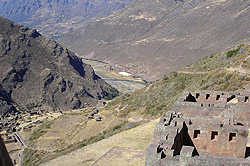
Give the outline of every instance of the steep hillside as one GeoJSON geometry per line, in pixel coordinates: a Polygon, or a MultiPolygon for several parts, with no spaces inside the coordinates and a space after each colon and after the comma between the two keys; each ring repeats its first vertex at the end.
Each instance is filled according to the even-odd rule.
{"type": "Polygon", "coordinates": [[[110,14],[114,11],[118,10],[125,7],[131,0],[69,0],[32,0],[34,1],[26,0],[0,0],[0,15],[11,20],[28,26],[34,28],[38,29],[40,33],[49,36],[53,38],[57,38],[61,36],[65,33],[70,31],[74,29],[85,25],[97,19],[98,18],[106,16],[110,14]]]}
{"type": "Polygon", "coordinates": [[[144,88],[133,93],[126,94],[118,97],[106,107],[107,109],[114,110],[120,110],[120,116],[128,116],[135,113],[150,117],[155,116],[159,116],[166,112],[166,110],[170,110],[173,104],[182,92],[187,91],[204,90],[225,91],[235,91],[239,90],[244,91],[250,91],[250,43],[247,44],[244,44],[231,48],[226,51],[208,56],[194,63],[188,65],[177,72],[173,72],[161,79],[160,79],[144,88]]]}
{"type": "Polygon", "coordinates": [[[154,80],[183,66],[198,59],[219,51],[223,50],[230,46],[243,42],[250,39],[250,2],[246,0],[212,0],[208,1],[202,0],[149,0],[145,1],[141,0],[137,0],[132,2],[124,9],[118,11],[109,16],[96,21],[86,27],[70,33],[61,39],[60,41],[79,55],[82,56],[107,62],[111,64],[116,68],[142,77],[149,80],[154,80]]]}
{"type": "Polygon", "coordinates": [[[94,104],[99,100],[106,96],[113,97],[117,91],[96,75],[90,65],[85,64],[73,53],[66,48],[61,46],[54,41],[42,36],[35,29],[30,29],[25,26],[18,25],[4,18],[0,17],[0,90],[0,114],[15,111],[17,107],[20,111],[36,108],[51,110],[59,109],[64,110],[78,108],[94,104]]]}
{"type": "Polygon", "coordinates": [[[203,90],[244,91],[250,91],[250,71],[249,67],[250,59],[250,43],[233,47],[223,52],[211,55],[202,59],[183,68],[177,72],[174,72],[138,91],[120,96],[109,102],[107,106],[100,108],[100,113],[103,117],[103,121],[99,122],[87,119],[88,112],[81,110],[76,114],[72,113],[62,115],[56,119],[50,127],[37,129],[32,135],[31,139],[41,137],[36,140],[36,144],[39,148],[33,147],[24,151],[24,165],[35,165],[46,162],[45,165],[67,165],[70,163],[76,165],[80,163],[84,165],[90,165],[99,161],[107,160],[105,164],[117,162],[117,160],[110,160],[111,156],[116,154],[118,159],[130,161],[130,158],[127,152],[122,150],[115,153],[111,148],[114,146],[118,146],[140,150],[147,147],[142,145],[143,142],[150,141],[149,133],[153,131],[151,127],[144,131],[143,126],[118,134],[118,133],[157,117],[161,116],[172,107],[172,105],[183,91],[203,90]],[[42,140],[46,141],[48,146],[52,146],[48,151],[42,140]],[[64,126],[64,132],[60,131],[61,126],[64,126]],[[86,137],[82,140],[76,139],[79,137],[86,137]],[[67,120],[71,122],[73,118],[75,122],[67,123],[67,120]],[[59,146],[65,148],[55,150],[59,146]],[[54,148],[53,144],[58,144],[54,148]]]}

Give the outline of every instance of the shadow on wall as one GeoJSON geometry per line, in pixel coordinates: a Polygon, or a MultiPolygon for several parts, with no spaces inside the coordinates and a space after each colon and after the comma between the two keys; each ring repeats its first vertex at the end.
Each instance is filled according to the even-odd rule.
{"type": "Polygon", "coordinates": [[[250,147],[246,147],[246,151],[245,158],[246,158],[250,157],[250,147]]]}

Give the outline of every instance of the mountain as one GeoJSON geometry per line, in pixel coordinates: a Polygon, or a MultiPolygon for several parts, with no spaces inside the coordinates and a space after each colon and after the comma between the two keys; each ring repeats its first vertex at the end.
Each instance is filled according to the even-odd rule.
{"type": "MultiPolygon", "coordinates": [[[[89,113],[82,111],[66,114],[49,123],[54,125],[45,130],[46,123],[36,129],[30,138],[35,138],[35,142],[40,147],[49,145],[54,151],[43,149],[38,149],[34,146],[25,149],[23,153],[23,161],[24,165],[109,165],[129,165],[130,161],[139,160],[140,156],[145,159],[142,155],[128,155],[124,150],[115,152],[121,154],[118,158],[119,164],[114,163],[113,159],[115,154],[109,155],[113,148],[111,147],[123,147],[140,150],[146,150],[146,147],[151,140],[155,123],[159,122],[159,119],[150,122],[150,125],[145,124],[129,131],[126,126],[135,126],[135,124],[140,124],[161,116],[171,109],[172,105],[180,96],[185,91],[203,90],[216,91],[250,91],[250,43],[245,43],[206,57],[186,66],[180,70],[172,73],[140,90],[132,93],[128,93],[117,97],[99,110],[103,117],[103,121],[97,123],[93,120],[88,120],[86,116],[89,113]],[[72,144],[72,140],[79,141],[79,132],[82,137],[87,131],[89,138],[72,144]],[[98,164],[105,159],[113,162],[113,164],[105,163],[98,164]],[[60,131],[62,124],[68,132],[60,131]],[[44,144],[42,142],[49,139],[51,141],[44,144]],[[54,150],[59,147],[63,146],[66,148],[54,150]],[[120,164],[122,160],[127,159],[124,163],[120,164]],[[95,132],[95,136],[89,136],[95,132]],[[51,140],[58,140],[60,138],[59,142],[51,140]],[[51,146],[51,144],[56,144],[56,146],[51,146]],[[75,119],[74,123],[71,119],[75,119]],[[73,127],[73,123],[76,127],[73,127]],[[72,132],[72,128],[75,130],[72,132]],[[57,135],[55,138],[55,132],[57,135]]],[[[92,112],[91,107],[88,112],[92,112]]],[[[137,161],[135,165],[140,165],[137,161]]]]}
{"type": "Polygon", "coordinates": [[[91,22],[98,18],[106,16],[110,14],[114,11],[118,10],[125,7],[132,0],[69,0],[32,0],[34,1],[26,0],[0,0],[0,15],[13,21],[39,30],[39,32],[52,38],[57,38],[61,36],[65,33],[70,31],[76,28],[86,25],[91,22]]]}
{"type": "Polygon", "coordinates": [[[110,63],[115,68],[144,78],[148,80],[155,80],[191,62],[216,52],[221,51],[233,45],[250,40],[250,2],[247,0],[213,0],[209,1],[205,0],[137,0],[130,3],[127,7],[116,12],[107,17],[98,20],[82,28],[73,31],[59,40],[63,44],[75,52],[80,56],[110,63]]]}
{"type": "Polygon", "coordinates": [[[108,85],[106,82],[96,75],[90,65],[85,64],[73,53],[64,47],[52,40],[40,35],[36,30],[16,24],[0,16],[0,100],[0,114],[20,110],[29,110],[34,108],[39,109],[54,110],[58,109],[63,110],[73,109],[95,104],[99,100],[105,97],[112,97],[117,94],[117,90],[108,85]]]}
{"type": "Polygon", "coordinates": [[[210,91],[224,91],[228,92],[239,91],[243,91],[250,92],[250,43],[246,43],[229,48],[227,50],[214,54],[208,56],[186,66],[177,71],[171,73],[156,81],[144,88],[118,97],[107,105],[106,109],[111,110],[118,110],[121,117],[138,114],[150,117],[154,116],[158,117],[162,115],[171,108],[174,103],[184,91],[190,91],[205,90],[210,91]]]}

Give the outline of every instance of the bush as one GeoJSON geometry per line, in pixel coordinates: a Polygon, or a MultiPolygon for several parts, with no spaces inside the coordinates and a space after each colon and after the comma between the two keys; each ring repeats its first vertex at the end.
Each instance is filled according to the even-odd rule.
{"type": "Polygon", "coordinates": [[[237,50],[231,50],[227,52],[227,57],[228,59],[236,55],[238,52],[237,50]]]}
{"type": "Polygon", "coordinates": [[[227,57],[228,59],[236,55],[237,55],[240,50],[240,48],[244,46],[244,44],[243,44],[241,45],[236,49],[232,50],[231,50],[227,52],[227,57]]]}
{"type": "Polygon", "coordinates": [[[104,97],[104,99],[109,100],[111,100],[118,96],[119,94],[118,90],[115,88],[112,87],[107,90],[108,92],[107,96],[104,97]]]}

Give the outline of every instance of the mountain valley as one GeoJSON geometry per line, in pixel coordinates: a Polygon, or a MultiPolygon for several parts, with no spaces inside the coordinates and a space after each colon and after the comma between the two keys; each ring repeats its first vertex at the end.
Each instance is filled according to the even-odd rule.
{"type": "MultiPolygon", "coordinates": [[[[15,165],[32,166],[80,165],[89,166],[131,165],[142,166],[146,164],[149,156],[154,160],[153,154],[162,159],[166,157],[165,152],[169,150],[175,161],[181,156],[184,162],[191,153],[190,146],[195,151],[196,145],[190,145],[194,139],[216,143],[223,129],[231,125],[232,129],[224,142],[239,148],[235,137],[243,137],[244,163],[250,161],[250,129],[240,118],[235,121],[233,112],[238,109],[238,103],[243,102],[244,111],[242,119],[249,119],[250,93],[250,2],[246,0],[144,0],[92,0],[51,0],[45,1],[9,0],[0,0],[0,7],[5,6],[0,14],[25,25],[20,25],[0,16],[0,134],[11,158],[15,165]],[[200,107],[196,111],[204,110],[200,114],[206,114],[214,127],[216,118],[222,119],[205,140],[203,128],[194,122],[200,120],[203,124],[204,117],[194,114],[183,122],[179,121],[192,106],[200,107]],[[182,154],[174,153],[174,146],[168,147],[171,141],[183,142],[181,149],[190,148],[182,154]],[[185,136],[182,132],[188,132],[193,122],[199,134],[192,133],[185,136]],[[177,112],[176,103],[183,106],[184,112],[177,112]],[[160,142],[148,153],[149,145],[160,142]],[[197,104],[198,98],[203,95],[206,100],[197,104]],[[244,133],[236,133],[236,128],[244,129],[244,133]],[[218,114],[212,114],[214,108],[219,109],[218,114]],[[37,27],[38,31],[25,26],[37,27]],[[177,137],[173,137],[168,134],[174,133],[177,137]],[[231,112],[224,113],[229,107],[231,112]],[[47,35],[53,39],[46,38],[43,34],[47,35]],[[209,103],[213,98],[216,103],[209,103]],[[235,96],[242,94],[241,99],[235,96]],[[161,123],[163,130],[159,131],[161,123]],[[183,137],[179,141],[177,136],[183,137]],[[159,142],[158,137],[164,140],[159,142]],[[179,131],[181,125],[185,126],[179,131]],[[221,105],[221,101],[227,104],[221,105]],[[170,120],[166,118],[169,114],[170,120]]],[[[197,161],[197,157],[208,157],[212,154],[192,155],[191,160],[197,161]]],[[[235,156],[228,156],[232,161],[235,156]]],[[[225,156],[221,156],[223,162],[225,156]]],[[[213,165],[213,160],[209,164],[213,165]]]]}
{"type": "MultiPolygon", "coordinates": [[[[83,126],[102,126],[97,129],[107,128],[101,132],[95,132],[95,136],[90,139],[79,142],[77,141],[71,145],[66,144],[65,148],[53,151],[32,149],[27,149],[24,154],[28,160],[26,165],[36,165],[36,163],[47,162],[42,165],[52,165],[63,162],[67,163],[72,162],[78,164],[90,165],[94,163],[98,164],[98,160],[110,160],[109,154],[113,154],[113,150],[117,150],[117,153],[122,153],[120,160],[128,162],[132,160],[123,148],[128,148],[134,153],[138,151],[145,152],[147,146],[143,146],[145,142],[151,142],[153,131],[148,129],[144,132],[143,126],[150,126],[159,121],[158,117],[170,110],[173,104],[179,97],[179,95],[185,91],[199,90],[234,91],[239,91],[250,92],[250,88],[249,65],[250,59],[247,58],[250,52],[250,42],[233,47],[229,48],[225,51],[213,54],[186,66],[180,70],[172,73],[157,81],[139,90],[119,96],[107,103],[106,107],[99,107],[100,114],[105,118],[102,122],[97,123],[92,120],[83,120],[79,122],[77,120],[73,123],[69,120],[72,118],[77,119],[81,118],[86,119],[87,112],[92,111],[87,108],[83,110],[68,112],[53,121],[53,126],[58,125],[59,121],[63,122],[65,130],[69,126],[73,124],[78,127],[73,131],[67,130],[68,134],[62,135],[60,138],[65,141],[69,138],[77,137],[88,128],[83,126]],[[110,133],[116,129],[120,129],[114,133],[121,133],[114,135],[110,133]],[[242,71],[234,71],[240,66],[242,66],[242,71]],[[124,143],[124,137],[129,139],[129,143],[124,143]],[[127,135],[131,132],[142,134],[127,135]],[[76,159],[70,161],[69,156],[76,159]],[[91,145],[86,142],[94,143],[91,145]],[[77,134],[69,134],[74,132],[77,134]],[[72,156],[78,156],[76,158],[72,156]]],[[[47,130],[45,134],[42,133],[39,137],[34,139],[36,145],[43,144],[41,141],[47,137],[51,143],[46,145],[57,147],[64,144],[53,142],[57,139],[54,134],[57,132],[56,128],[52,127],[47,130]]],[[[144,165],[145,153],[143,158],[136,158],[141,161],[139,165],[144,165]]]]}
{"type": "Polygon", "coordinates": [[[1,115],[5,115],[10,112],[38,110],[44,109],[49,111],[62,110],[68,110],[85,107],[96,104],[98,100],[108,96],[118,95],[118,91],[110,86],[98,76],[94,72],[90,65],[83,63],[76,55],[52,40],[42,36],[35,30],[25,26],[21,26],[1,17],[0,18],[0,41],[1,45],[0,50],[0,72],[1,104],[0,111],[1,115]]]}
{"type": "Polygon", "coordinates": [[[32,1],[26,0],[0,0],[0,15],[13,21],[36,29],[42,34],[52,38],[56,39],[73,30],[86,25],[97,19],[108,15],[115,11],[125,7],[132,0],[96,0],[92,1],[88,0],[55,0],[51,1],[41,0],[36,0],[32,1]]]}
{"type": "Polygon", "coordinates": [[[73,31],[63,37],[59,41],[82,57],[103,61],[111,64],[114,69],[124,71],[143,78],[149,81],[164,77],[163,76],[196,60],[216,52],[221,51],[231,46],[244,42],[249,41],[250,33],[249,27],[250,23],[249,21],[250,13],[249,1],[243,0],[238,1],[226,0],[214,0],[210,1],[198,0],[192,0],[176,1],[172,0],[144,1],[138,0],[130,3],[127,7],[101,19],[97,20],[84,28],[73,31]]]}

